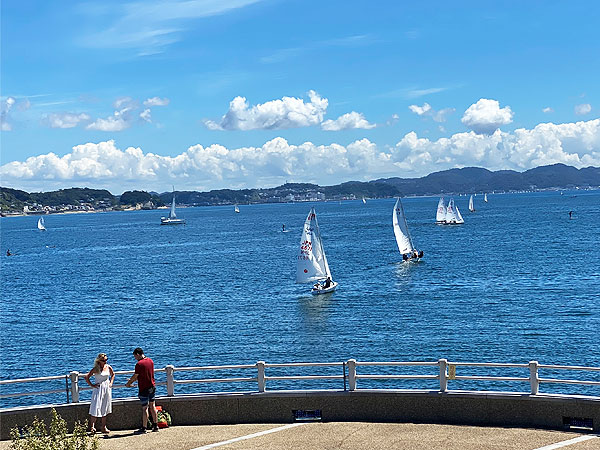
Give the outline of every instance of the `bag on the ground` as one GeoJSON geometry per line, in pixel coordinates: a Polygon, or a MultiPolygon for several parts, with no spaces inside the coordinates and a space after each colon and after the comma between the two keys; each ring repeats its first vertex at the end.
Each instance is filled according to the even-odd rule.
{"type": "MultiPolygon", "coordinates": [[[[156,407],[157,413],[157,417],[158,421],[157,426],[160,428],[166,428],[171,425],[171,418],[170,414],[162,409],[162,406],[158,405],[156,407]]],[[[147,426],[147,428],[152,428],[153,424],[151,416],[149,416],[147,426]]]]}

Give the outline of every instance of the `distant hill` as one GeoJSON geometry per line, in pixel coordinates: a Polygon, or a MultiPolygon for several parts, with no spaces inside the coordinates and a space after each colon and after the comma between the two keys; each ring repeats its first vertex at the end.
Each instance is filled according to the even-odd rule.
{"type": "Polygon", "coordinates": [[[493,172],[486,169],[473,167],[447,170],[433,173],[421,178],[408,179],[398,178],[391,178],[375,180],[371,182],[389,184],[397,188],[400,195],[421,195],[447,193],[461,193],[476,192],[534,190],[554,188],[561,189],[580,187],[600,186],[600,168],[591,167],[579,169],[561,164],[547,165],[521,172],[502,170],[493,172]]]}
{"type": "MultiPolygon", "coordinates": [[[[175,191],[176,203],[190,205],[217,205],[241,203],[258,203],[281,202],[296,200],[360,198],[384,198],[409,195],[437,195],[443,193],[458,193],[531,190],[600,187],[600,168],[590,167],[579,169],[562,164],[555,164],[536,168],[521,172],[509,170],[491,171],[483,168],[471,167],[436,172],[420,178],[387,178],[364,182],[352,181],[330,186],[322,186],[306,183],[287,183],[276,188],[234,190],[222,189],[205,192],[189,191],[175,191]]],[[[108,191],[83,188],[74,188],[44,193],[29,193],[19,190],[7,188],[0,188],[0,206],[3,211],[22,211],[24,207],[56,207],[60,205],[76,205],[88,204],[95,208],[116,209],[146,202],[153,207],[171,203],[173,192],[168,192],[158,194],[153,192],[135,191],[124,192],[119,198],[108,191]]]]}

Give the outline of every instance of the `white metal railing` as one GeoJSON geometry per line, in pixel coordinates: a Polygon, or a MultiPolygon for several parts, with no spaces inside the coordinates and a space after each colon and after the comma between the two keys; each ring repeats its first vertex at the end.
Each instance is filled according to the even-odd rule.
{"type": "MultiPolygon", "coordinates": [[[[186,367],[177,367],[170,365],[154,371],[158,373],[165,373],[166,381],[155,383],[166,386],[167,396],[175,396],[175,385],[214,383],[256,383],[258,392],[266,392],[267,381],[342,380],[344,390],[357,391],[359,380],[438,380],[440,392],[448,392],[448,382],[463,381],[512,382],[529,383],[529,393],[537,396],[541,383],[589,386],[600,386],[600,381],[556,378],[543,378],[539,376],[540,370],[557,371],[578,371],[600,373],[600,367],[552,365],[539,364],[536,360],[525,364],[493,363],[449,362],[445,359],[434,361],[410,362],[361,362],[351,359],[343,362],[307,363],[267,363],[261,360],[254,364],[186,367]],[[175,377],[176,373],[193,372],[217,372],[228,371],[230,375],[232,371],[239,372],[248,370],[254,372],[249,376],[230,376],[202,378],[189,378],[175,377]],[[267,370],[274,372],[290,369],[305,368],[337,368],[341,368],[341,373],[335,374],[275,374],[267,376],[267,370]],[[398,368],[421,367],[425,370],[436,369],[431,373],[363,373],[362,368],[388,367],[388,371],[398,368]],[[468,371],[482,369],[500,369],[523,370],[523,376],[505,376],[473,374],[468,371]]],[[[22,383],[41,382],[64,379],[66,388],[12,393],[0,392],[0,398],[53,394],[63,392],[67,393],[67,403],[80,401],[80,392],[93,388],[78,386],[83,373],[73,371],[68,375],[8,380],[0,380],[0,387],[22,383]]],[[[134,371],[117,371],[115,375],[130,375],[134,371]]],[[[112,389],[123,388],[124,384],[115,385],[112,389]]]]}

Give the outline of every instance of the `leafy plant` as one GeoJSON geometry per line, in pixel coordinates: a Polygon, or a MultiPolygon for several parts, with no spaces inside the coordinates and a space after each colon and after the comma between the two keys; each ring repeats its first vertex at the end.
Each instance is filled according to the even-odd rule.
{"type": "Polygon", "coordinates": [[[51,419],[49,427],[40,419],[36,416],[31,424],[20,429],[16,427],[11,430],[11,450],[97,450],[99,447],[99,442],[96,436],[88,436],[84,425],[77,421],[72,434],[67,434],[67,425],[65,420],[52,407],[51,414],[51,419]]]}

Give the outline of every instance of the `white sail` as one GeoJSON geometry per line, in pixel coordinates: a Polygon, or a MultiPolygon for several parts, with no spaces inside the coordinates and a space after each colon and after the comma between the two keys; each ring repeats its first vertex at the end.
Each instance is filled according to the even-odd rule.
{"type": "Polygon", "coordinates": [[[407,254],[412,253],[414,249],[411,238],[409,233],[405,216],[400,198],[398,198],[393,210],[393,228],[398,248],[401,254],[407,254]]]}
{"type": "Polygon", "coordinates": [[[237,203],[234,207],[234,211],[235,213],[239,213],[240,211],[238,206],[237,203]]]}
{"type": "Polygon", "coordinates": [[[324,250],[315,211],[312,207],[304,224],[297,261],[297,268],[296,281],[299,283],[307,283],[325,279],[331,275],[324,250]]]}
{"type": "Polygon", "coordinates": [[[464,220],[459,210],[458,206],[455,206],[456,214],[456,223],[459,224],[463,224],[464,222],[464,220]]]}
{"type": "Polygon", "coordinates": [[[454,202],[453,198],[451,198],[448,203],[447,210],[446,208],[445,222],[448,223],[456,223],[457,221],[457,217],[456,215],[454,202]]]}
{"type": "Polygon", "coordinates": [[[175,206],[175,195],[173,192],[173,197],[170,211],[169,215],[169,219],[176,219],[175,206]]]}
{"type": "Polygon", "coordinates": [[[474,206],[473,195],[471,195],[469,201],[469,211],[474,212],[475,210],[474,206]]]}
{"type": "Polygon", "coordinates": [[[445,222],[446,218],[446,208],[444,203],[444,199],[445,198],[441,197],[438,204],[436,215],[436,222],[442,223],[445,222]]]}
{"type": "Polygon", "coordinates": [[[45,225],[44,218],[42,217],[40,217],[37,224],[37,228],[42,231],[44,231],[46,230],[45,225]]]}
{"type": "Polygon", "coordinates": [[[366,200],[364,196],[363,195],[362,200],[363,204],[366,204],[366,200]]]}
{"type": "Polygon", "coordinates": [[[487,193],[485,193],[484,196],[484,202],[488,202],[487,195],[487,193]]]}

